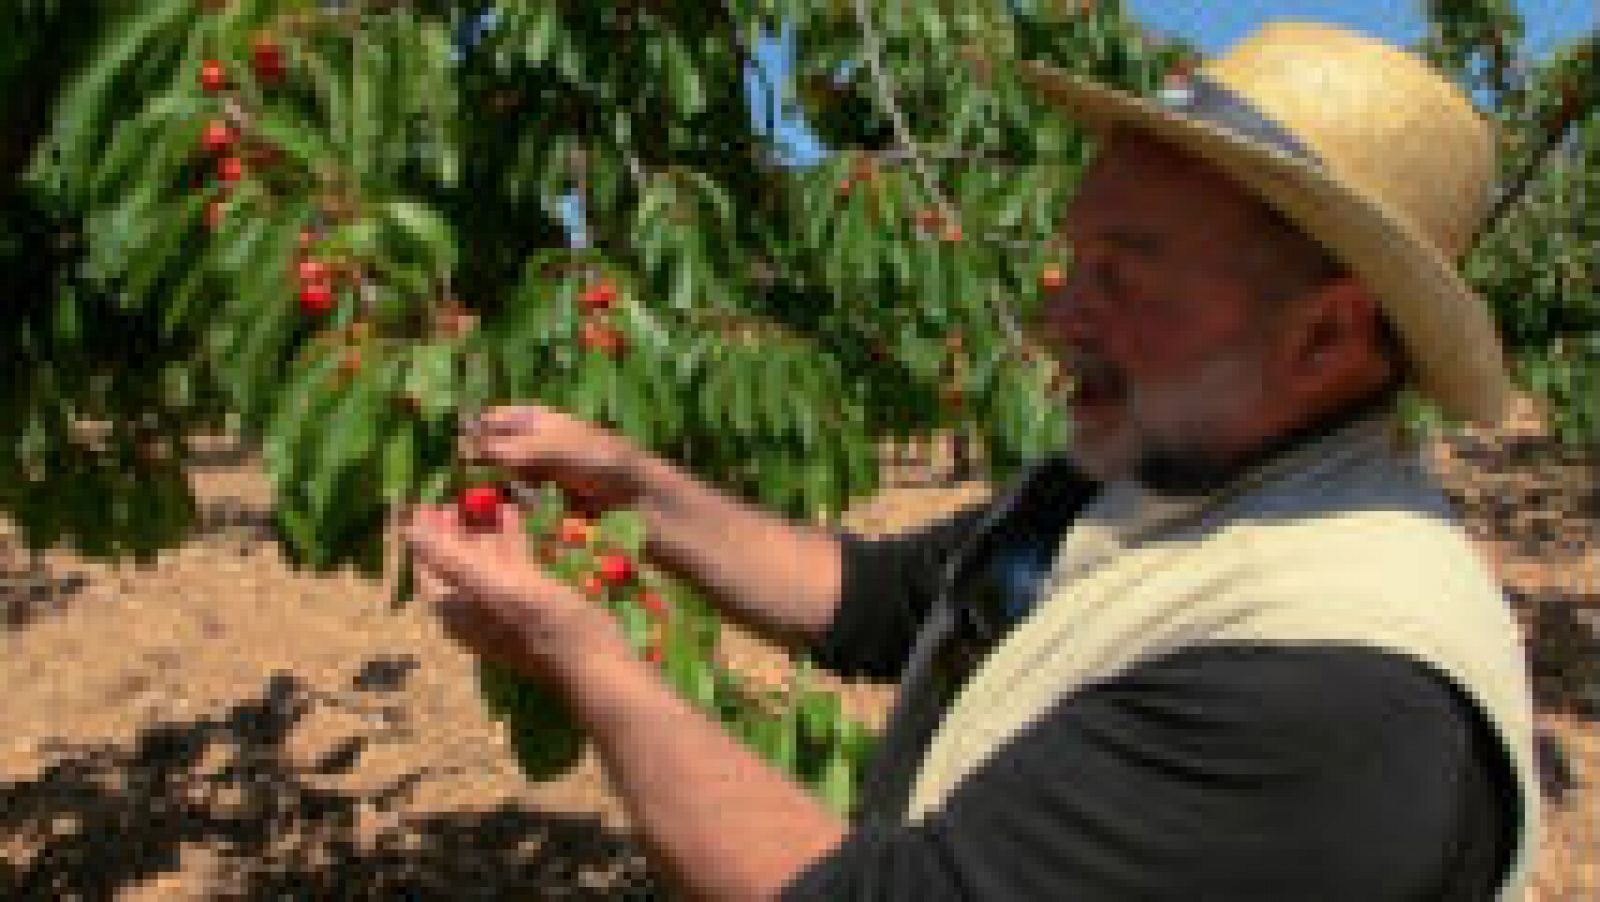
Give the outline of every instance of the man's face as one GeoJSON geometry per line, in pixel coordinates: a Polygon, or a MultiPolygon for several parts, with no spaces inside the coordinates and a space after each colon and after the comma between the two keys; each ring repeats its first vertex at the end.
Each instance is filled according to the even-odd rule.
{"type": "Polygon", "coordinates": [[[1252,284],[1238,261],[1260,228],[1250,199],[1221,177],[1149,140],[1113,138],[1088,170],[1063,226],[1072,259],[1066,284],[1043,308],[1040,329],[1080,387],[1069,411],[1074,423],[1071,453],[1077,466],[1096,479],[1138,478],[1150,485],[1172,489],[1215,478],[1260,432],[1269,410],[1272,375],[1252,284]]]}

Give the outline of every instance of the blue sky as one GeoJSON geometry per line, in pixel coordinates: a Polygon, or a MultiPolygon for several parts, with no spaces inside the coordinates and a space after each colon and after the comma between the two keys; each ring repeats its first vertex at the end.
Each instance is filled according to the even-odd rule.
{"type": "MultiPolygon", "coordinates": [[[[1205,52],[1222,51],[1270,18],[1308,18],[1337,24],[1407,45],[1424,33],[1420,0],[1227,0],[1176,2],[1172,0],[1124,0],[1131,14],[1161,31],[1188,37],[1205,52]]],[[[1600,25],[1600,6],[1592,0],[1519,0],[1516,5],[1526,24],[1530,46],[1537,55],[1546,52],[1554,45],[1600,25]]]]}

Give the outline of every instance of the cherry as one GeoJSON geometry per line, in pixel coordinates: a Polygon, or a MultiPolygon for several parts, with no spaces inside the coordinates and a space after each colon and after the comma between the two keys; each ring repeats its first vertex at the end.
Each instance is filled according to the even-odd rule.
{"type": "Polygon", "coordinates": [[[1065,276],[1062,267],[1052,264],[1045,266],[1040,275],[1040,284],[1044,290],[1052,292],[1059,291],[1065,284],[1065,276]]]}
{"type": "Polygon", "coordinates": [[[599,561],[599,575],[605,582],[614,585],[628,581],[634,574],[634,569],[631,561],[624,555],[617,553],[602,555],[599,561]]]}
{"type": "Polygon", "coordinates": [[[498,487],[490,485],[469,487],[462,492],[457,501],[458,511],[462,519],[469,527],[478,528],[492,527],[498,520],[502,497],[498,487]]]}
{"type": "Polygon", "coordinates": [[[303,283],[316,283],[329,281],[331,273],[327,263],[314,258],[306,258],[298,262],[296,269],[297,278],[303,283]]]}
{"type": "Polygon", "coordinates": [[[580,545],[587,544],[592,536],[592,528],[589,522],[582,517],[572,516],[565,516],[558,527],[558,537],[561,542],[572,545],[580,545]]]}
{"type": "Polygon", "coordinates": [[[236,141],[236,136],[231,128],[224,121],[216,120],[209,123],[204,130],[201,137],[201,143],[205,151],[212,154],[221,154],[230,150],[236,141]]]}
{"type": "Polygon", "coordinates": [[[306,285],[300,291],[300,304],[303,311],[313,315],[321,315],[332,309],[334,301],[334,293],[331,285],[325,282],[319,282],[306,285]]]}
{"type": "Polygon", "coordinates": [[[638,599],[640,606],[650,615],[657,618],[664,617],[667,609],[665,603],[655,591],[647,589],[640,592],[638,599]]]}
{"type": "Polygon", "coordinates": [[[589,320],[583,324],[580,336],[580,344],[587,350],[599,351],[613,357],[620,356],[625,346],[622,334],[613,327],[599,321],[589,320]]]}
{"type": "Polygon", "coordinates": [[[601,281],[585,291],[580,299],[588,309],[597,310],[610,308],[616,300],[617,294],[615,286],[608,281],[601,281]]]}
{"type": "Polygon", "coordinates": [[[251,51],[253,66],[259,79],[264,82],[274,82],[282,78],[285,72],[281,45],[269,35],[256,35],[252,40],[251,51]]]}
{"type": "Polygon", "coordinates": [[[580,587],[585,594],[596,599],[603,598],[606,591],[606,584],[598,574],[586,574],[580,582],[580,587]]]}
{"type": "Polygon", "coordinates": [[[218,164],[218,178],[225,183],[238,182],[244,175],[244,163],[239,157],[227,156],[219,159],[218,164]]]}
{"type": "Polygon", "coordinates": [[[209,93],[218,93],[226,88],[228,81],[226,72],[222,64],[215,60],[206,60],[201,67],[200,80],[202,89],[209,93]]]}

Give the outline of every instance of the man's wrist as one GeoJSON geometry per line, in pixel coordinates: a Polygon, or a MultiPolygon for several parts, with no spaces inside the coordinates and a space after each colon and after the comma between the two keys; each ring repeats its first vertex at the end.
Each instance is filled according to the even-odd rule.
{"type": "Polygon", "coordinates": [[[614,615],[605,607],[582,599],[586,607],[574,609],[566,616],[553,618],[548,610],[526,618],[518,631],[520,649],[516,669],[541,680],[570,681],[587,661],[635,658],[614,615]]]}
{"type": "Polygon", "coordinates": [[[631,456],[627,469],[633,488],[633,507],[645,515],[657,515],[671,504],[671,499],[675,493],[678,473],[667,462],[653,456],[640,452],[631,456]]]}
{"type": "Polygon", "coordinates": [[[574,717],[588,734],[603,734],[608,727],[626,719],[621,712],[647,698],[652,698],[666,689],[651,667],[622,643],[594,648],[593,653],[568,655],[552,667],[549,674],[574,717]]]}

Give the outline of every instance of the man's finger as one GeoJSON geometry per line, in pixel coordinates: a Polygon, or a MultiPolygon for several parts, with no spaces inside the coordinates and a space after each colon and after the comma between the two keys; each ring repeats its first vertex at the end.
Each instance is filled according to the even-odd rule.
{"type": "Polygon", "coordinates": [[[420,508],[405,527],[404,540],[416,560],[426,569],[433,571],[436,577],[448,583],[457,583],[474,576],[464,536],[454,511],[435,507],[420,508]]]}
{"type": "Polygon", "coordinates": [[[528,406],[495,407],[485,411],[477,418],[476,431],[483,434],[489,434],[524,431],[532,427],[539,412],[536,408],[528,406]]]}
{"type": "Polygon", "coordinates": [[[433,567],[420,560],[415,562],[414,571],[417,582],[418,593],[424,600],[432,600],[449,593],[453,589],[433,567]]]}
{"type": "Polygon", "coordinates": [[[523,580],[529,575],[520,571],[528,564],[526,549],[518,534],[512,532],[517,522],[517,511],[508,504],[498,509],[498,519],[487,528],[479,527],[467,528],[453,509],[427,512],[415,519],[406,532],[406,541],[416,559],[435,572],[439,579],[451,586],[473,592],[498,591],[505,588],[508,580],[523,580]]]}

